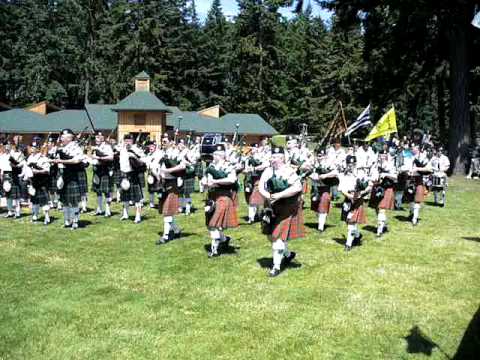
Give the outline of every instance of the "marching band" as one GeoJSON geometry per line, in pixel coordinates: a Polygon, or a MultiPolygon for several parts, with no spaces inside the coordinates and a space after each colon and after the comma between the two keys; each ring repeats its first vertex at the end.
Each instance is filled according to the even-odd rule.
{"type": "Polygon", "coordinates": [[[251,147],[245,147],[225,142],[215,144],[208,160],[202,155],[201,137],[170,140],[166,135],[159,144],[149,141],[141,143],[128,133],[118,145],[101,133],[96,133],[94,147],[88,147],[80,141],[70,129],[64,129],[56,142],[50,137],[42,144],[36,140],[23,150],[17,141],[0,143],[0,197],[6,199],[6,218],[20,218],[22,202],[29,202],[32,210],[31,221],[38,222],[43,209],[43,224],[50,225],[50,213],[53,208],[63,211],[64,226],[76,230],[79,226],[80,213],[86,211],[88,187],[86,168],[92,166],[91,191],[97,195],[96,216],[112,217],[111,204],[115,198],[124,205],[120,220],[129,220],[129,207],[135,207],[134,223],[141,223],[144,204],[147,200],[151,209],[157,206],[163,217],[163,233],[155,243],[162,246],[182,234],[174,218],[180,213],[191,215],[193,205],[191,195],[194,191],[197,177],[200,192],[205,192],[205,217],[211,245],[208,257],[212,258],[220,256],[231,240],[224,232],[239,226],[238,215],[240,180],[243,179],[243,188],[248,211],[248,225],[261,220],[263,233],[270,239],[272,245],[273,265],[268,276],[275,277],[295,258],[296,253],[289,250],[289,241],[305,236],[304,207],[306,196],[310,191],[310,209],[317,214],[319,233],[324,232],[333,202],[342,194],[341,218],[346,224],[345,252],[361,244],[360,225],[368,223],[366,206],[373,208],[376,214],[376,234],[380,239],[388,230],[388,218],[391,211],[401,209],[403,201],[409,202],[411,224],[419,224],[421,207],[427,193],[433,191],[435,204],[446,206],[447,174],[450,164],[443,148],[404,140],[385,142],[381,146],[364,143],[351,145],[345,150],[338,139],[332,146],[310,150],[300,138],[288,136],[285,146],[278,146],[265,140],[251,147]],[[148,198],[143,197],[147,185],[148,198]]]}

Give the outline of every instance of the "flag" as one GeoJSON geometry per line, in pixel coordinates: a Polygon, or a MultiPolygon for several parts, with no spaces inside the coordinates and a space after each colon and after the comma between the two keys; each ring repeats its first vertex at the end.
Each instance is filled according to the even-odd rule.
{"type": "Polygon", "coordinates": [[[473,26],[480,29],[480,10],[474,17],[471,23],[473,26]]]}
{"type": "Polygon", "coordinates": [[[348,128],[345,134],[347,136],[348,136],[352,133],[361,128],[364,127],[372,125],[371,121],[370,120],[370,103],[363,111],[355,121],[348,128]]]}
{"type": "Polygon", "coordinates": [[[375,126],[374,126],[365,140],[365,141],[369,141],[376,138],[395,132],[397,132],[396,117],[395,111],[393,106],[387,113],[385,113],[375,126]]]}

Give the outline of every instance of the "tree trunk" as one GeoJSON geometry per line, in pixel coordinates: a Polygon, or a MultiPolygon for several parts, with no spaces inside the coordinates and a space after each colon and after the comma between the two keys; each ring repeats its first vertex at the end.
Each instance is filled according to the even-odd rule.
{"type": "MultiPolygon", "coordinates": [[[[442,72],[437,78],[437,86],[438,116],[438,120],[439,138],[443,143],[446,138],[446,128],[445,117],[446,113],[445,108],[445,96],[444,77],[442,72]]],[[[445,145],[445,143],[442,144],[445,145]]]]}
{"type": "Polygon", "coordinates": [[[448,35],[450,64],[450,85],[451,107],[451,115],[449,125],[449,155],[452,166],[451,170],[453,174],[465,174],[468,162],[468,148],[470,144],[471,137],[470,118],[468,95],[468,75],[469,71],[468,54],[468,7],[459,3],[458,14],[454,16],[452,25],[448,35]]]}

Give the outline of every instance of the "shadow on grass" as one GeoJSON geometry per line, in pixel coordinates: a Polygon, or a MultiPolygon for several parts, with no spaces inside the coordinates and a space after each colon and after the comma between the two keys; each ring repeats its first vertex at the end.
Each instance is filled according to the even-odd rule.
{"type": "Polygon", "coordinates": [[[434,201],[427,201],[426,200],[425,205],[436,207],[443,207],[442,204],[433,202],[434,201]]]}
{"type": "MultiPolygon", "coordinates": [[[[273,258],[269,257],[264,257],[257,259],[257,262],[261,268],[270,269],[273,267],[273,258]]],[[[303,265],[294,261],[290,263],[285,267],[283,263],[280,271],[284,271],[285,269],[292,268],[299,268],[303,265]]]]}
{"type": "Polygon", "coordinates": [[[346,237],[344,236],[340,238],[336,237],[337,238],[332,238],[332,240],[339,244],[343,246],[346,244],[346,237]]]}
{"type": "MultiPolygon", "coordinates": [[[[318,223],[308,222],[310,223],[305,223],[305,226],[312,229],[317,230],[318,230],[318,223]]],[[[324,230],[325,231],[329,228],[335,227],[334,225],[326,224],[325,223],[324,230]]]]}
{"type": "MultiPolygon", "coordinates": [[[[218,252],[221,256],[226,255],[234,255],[238,254],[237,250],[241,248],[240,247],[236,247],[229,244],[229,245],[224,244],[226,243],[222,243],[219,245],[218,252]]],[[[206,244],[205,243],[204,248],[207,254],[211,251],[211,244],[206,244]]]]}
{"type": "Polygon", "coordinates": [[[88,220],[79,220],[78,224],[79,228],[85,228],[90,225],[92,224],[92,222],[88,220]]]}
{"type": "Polygon", "coordinates": [[[451,359],[451,357],[436,343],[430,338],[416,325],[410,329],[410,333],[404,338],[407,343],[407,352],[411,354],[417,354],[421,353],[428,356],[431,356],[434,349],[437,348],[440,353],[447,359],[451,359]]]}
{"type": "Polygon", "coordinates": [[[399,221],[404,222],[410,222],[411,220],[409,216],[399,215],[393,217],[399,221]]]}
{"type": "Polygon", "coordinates": [[[371,225],[367,225],[362,228],[362,230],[363,230],[376,234],[377,232],[377,227],[371,225]]]}
{"type": "Polygon", "coordinates": [[[480,306],[474,315],[467,328],[456,352],[452,359],[459,360],[468,359],[478,359],[480,352],[480,306]]]}
{"type": "Polygon", "coordinates": [[[461,237],[464,239],[470,241],[480,242],[480,237],[461,237]]]}

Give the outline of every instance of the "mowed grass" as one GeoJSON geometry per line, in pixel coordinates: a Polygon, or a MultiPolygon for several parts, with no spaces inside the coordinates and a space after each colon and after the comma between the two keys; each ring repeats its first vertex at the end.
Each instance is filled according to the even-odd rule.
{"type": "MultiPolygon", "coordinates": [[[[142,224],[119,221],[120,204],[114,206],[115,217],[107,219],[82,214],[83,228],[74,232],[62,228],[62,215],[55,211],[52,225],[32,224],[27,216],[18,220],[0,219],[0,358],[7,359],[371,359],[444,358],[455,355],[466,330],[479,305],[480,245],[480,182],[455,178],[450,180],[447,208],[430,206],[431,196],[421,211],[421,223],[415,228],[405,221],[408,211],[389,213],[390,232],[381,240],[375,237],[376,216],[369,210],[369,225],[362,230],[364,237],[363,245],[346,254],[342,249],[347,227],[340,220],[340,208],[334,207],[328,219],[329,226],[324,234],[317,233],[315,215],[306,209],[307,237],[290,242],[291,249],[297,252],[296,266],[288,269],[275,279],[267,278],[267,266],[271,259],[271,245],[260,232],[260,225],[245,225],[246,207],[241,193],[241,227],[229,232],[236,253],[208,260],[205,247],[210,243],[204,221],[202,194],[196,194],[193,201],[200,210],[191,216],[177,216],[185,236],[164,246],[154,245],[163,224],[162,218],[155,210],[147,209],[142,224]],[[410,333],[417,326],[426,339],[410,333]]],[[[96,198],[91,195],[89,205],[93,210],[96,198]]]]}

